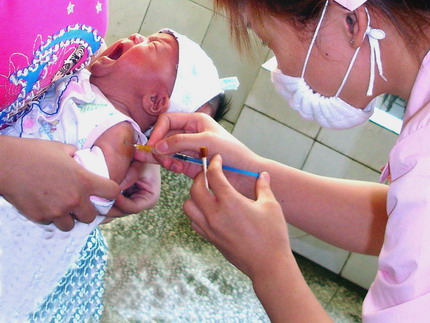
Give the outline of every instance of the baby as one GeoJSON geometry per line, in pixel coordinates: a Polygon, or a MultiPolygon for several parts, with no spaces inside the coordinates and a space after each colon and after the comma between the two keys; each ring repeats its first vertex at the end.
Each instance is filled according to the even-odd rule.
{"type": "MultiPolygon", "coordinates": [[[[102,53],[89,69],[60,79],[36,101],[31,103],[31,109],[13,125],[2,131],[2,135],[8,135],[55,140],[74,145],[79,149],[73,157],[86,168],[98,174],[122,183],[133,161],[133,143],[145,144],[151,127],[162,112],[205,112],[217,118],[225,113],[223,81],[219,79],[217,71],[211,60],[198,45],[186,37],[170,29],[163,29],[159,33],[146,37],[136,34],[116,42],[102,53]]],[[[55,317],[59,320],[83,320],[100,318],[102,310],[103,277],[106,264],[106,244],[97,227],[103,220],[104,216],[99,216],[90,224],[76,222],[73,230],[69,232],[61,231],[53,225],[40,225],[29,221],[4,199],[0,197],[1,229],[0,237],[1,265],[0,320],[49,320],[55,317]]],[[[114,202],[92,196],[91,200],[101,214],[107,214],[114,202]]],[[[137,178],[135,183],[131,183],[125,190],[136,184],[142,192],[137,178]]],[[[150,189],[159,191],[159,183],[150,189]]],[[[158,172],[158,168],[153,168],[152,172],[158,172]]]]}

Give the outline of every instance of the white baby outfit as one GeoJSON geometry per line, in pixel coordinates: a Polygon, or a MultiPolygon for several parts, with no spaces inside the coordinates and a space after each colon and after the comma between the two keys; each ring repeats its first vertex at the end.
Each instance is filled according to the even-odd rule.
{"type": "MultiPolygon", "coordinates": [[[[0,256],[2,260],[0,267],[1,288],[0,293],[0,321],[21,321],[25,320],[38,321],[55,318],[59,321],[81,320],[91,311],[93,318],[98,319],[102,311],[103,278],[107,255],[107,249],[104,239],[96,227],[103,220],[103,216],[99,216],[90,224],[76,222],[74,229],[69,232],[64,232],[52,225],[39,225],[28,220],[3,198],[0,196],[0,256]],[[75,310],[70,312],[70,306],[75,310]]],[[[138,143],[145,144],[147,139],[141,132],[139,127],[132,119],[118,111],[94,85],[90,84],[89,79],[90,74],[86,69],[76,74],[57,81],[39,100],[32,103],[30,111],[11,126],[3,130],[1,134],[6,135],[53,140],[74,145],[79,149],[74,158],[86,168],[102,176],[109,177],[108,170],[102,151],[93,144],[102,133],[112,126],[124,121],[130,122],[136,131],[136,139],[138,143]]],[[[106,214],[115,202],[95,197],[90,197],[100,214],[106,214]]]]}

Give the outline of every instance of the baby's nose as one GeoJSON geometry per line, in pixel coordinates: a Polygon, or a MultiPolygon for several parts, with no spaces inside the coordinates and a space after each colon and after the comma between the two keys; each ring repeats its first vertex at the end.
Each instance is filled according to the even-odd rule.
{"type": "Polygon", "coordinates": [[[137,33],[133,34],[128,38],[131,40],[136,44],[138,44],[145,41],[146,38],[143,36],[137,33]]]}

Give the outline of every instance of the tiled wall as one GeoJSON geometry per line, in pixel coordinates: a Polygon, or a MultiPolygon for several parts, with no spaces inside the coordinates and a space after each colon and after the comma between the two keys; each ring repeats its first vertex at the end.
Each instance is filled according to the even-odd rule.
{"type": "MultiPolygon", "coordinates": [[[[371,122],[351,130],[337,131],[322,129],[314,123],[302,120],[275,91],[270,81],[270,73],[259,66],[271,56],[269,50],[256,41],[253,48],[253,55],[240,55],[231,41],[225,17],[213,12],[210,0],[110,0],[110,21],[107,39],[108,45],[120,37],[125,37],[137,31],[145,35],[153,33],[164,27],[170,27],[198,42],[214,60],[221,77],[237,76],[241,83],[240,89],[232,94],[233,106],[227,117],[228,122],[223,124],[237,137],[259,154],[312,173],[342,178],[377,181],[379,177],[379,170],[384,164],[397,135],[371,122]]],[[[327,244],[295,228],[290,226],[291,243],[295,251],[366,288],[370,285],[376,270],[376,258],[350,253],[327,244]]]]}

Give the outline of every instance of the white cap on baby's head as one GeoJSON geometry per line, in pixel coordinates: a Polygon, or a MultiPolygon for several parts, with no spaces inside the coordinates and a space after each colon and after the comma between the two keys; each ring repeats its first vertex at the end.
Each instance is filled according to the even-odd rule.
{"type": "Polygon", "coordinates": [[[179,59],[176,79],[170,99],[170,106],[167,112],[194,112],[204,104],[219,94],[224,92],[224,90],[233,88],[226,88],[225,84],[232,83],[231,79],[224,79],[220,80],[217,70],[212,60],[197,43],[171,29],[165,28],[159,32],[173,35],[177,40],[179,47],[179,59]]]}

